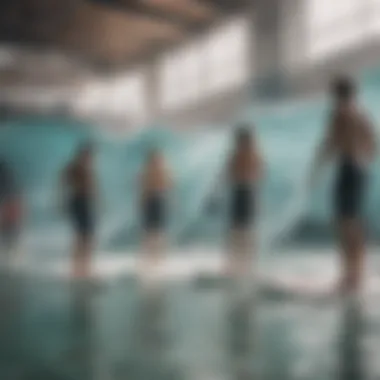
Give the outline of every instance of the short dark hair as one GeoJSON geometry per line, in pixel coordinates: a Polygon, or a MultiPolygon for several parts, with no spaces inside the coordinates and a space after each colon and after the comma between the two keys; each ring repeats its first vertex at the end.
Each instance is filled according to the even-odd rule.
{"type": "Polygon", "coordinates": [[[354,96],[356,92],[356,85],[354,79],[351,77],[346,75],[342,75],[335,78],[332,83],[331,88],[332,93],[337,99],[342,100],[348,100],[354,96]]]}
{"type": "Polygon", "coordinates": [[[155,157],[160,154],[160,150],[157,147],[153,146],[148,150],[147,156],[145,157],[147,157],[147,161],[150,161],[155,157]]]}
{"type": "Polygon", "coordinates": [[[87,154],[91,154],[93,152],[93,148],[94,148],[92,143],[90,142],[83,142],[78,148],[76,156],[77,159],[82,157],[87,154]]]}
{"type": "Polygon", "coordinates": [[[251,132],[246,124],[242,124],[238,125],[236,130],[235,133],[235,138],[236,142],[250,141],[251,137],[251,132]]]}

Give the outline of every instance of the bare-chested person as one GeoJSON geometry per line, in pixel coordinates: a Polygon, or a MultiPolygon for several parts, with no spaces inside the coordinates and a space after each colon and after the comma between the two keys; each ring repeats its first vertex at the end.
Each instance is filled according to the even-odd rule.
{"type": "Polygon", "coordinates": [[[68,201],[67,205],[75,234],[75,241],[73,251],[73,274],[74,278],[83,278],[88,279],[91,274],[91,252],[93,247],[94,227],[95,185],[93,170],[93,154],[91,146],[87,145],[81,148],[76,156],[68,166],[64,172],[63,179],[64,185],[68,190],[68,201]]]}
{"type": "Polygon", "coordinates": [[[142,211],[144,234],[145,234],[143,243],[145,251],[143,269],[147,275],[151,274],[151,270],[157,269],[158,264],[162,262],[162,255],[165,249],[165,230],[167,222],[167,212],[168,192],[171,186],[171,178],[168,170],[166,166],[164,158],[159,151],[154,150],[149,153],[147,161],[143,170],[141,180],[142,202],[142,211]]]}
{"type": "Polygon", "coordinates": [[[343,274],[338,289],[344,293],[359,290],[362,279],[365,245],[363,229],[361,221],[363,201],[365,197],[367,178],[367,170],[373,160],[376,149],[375,139],[372,125],[357,105],[355,84],[350,77],[341,77],[334,81],[332,87],[332,95],[335,103],[330,123],[328,127],[326,136],[321,146],[317,159],[317,168],[326,160],[335,156],[338,161],[338,169],[335,187],[334,198],[335,215],[337,224],[339,241],[342,253],[343,274]]]}
{"type": "Polygon", "coordinates": [[[251,266],[251,253],[254,249],[254,243],[251,234],[251,228],[255,218],[257,198],[256,192],[258,183],[262,174],[262,162],[255,139],[248,128],[243,127],[238,129],[236,136],[235,147],[228,165],[228,177],[231,185],[230,226],[231,230],[230,243],[230,256],[227,262],[227,273],[233,276],[241,274],[248,274],[251,266]]]}

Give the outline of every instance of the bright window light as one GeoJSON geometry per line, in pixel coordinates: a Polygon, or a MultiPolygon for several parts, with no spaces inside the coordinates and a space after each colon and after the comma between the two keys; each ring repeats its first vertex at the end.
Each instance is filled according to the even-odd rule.
{"type": "Polygon", "coordinates": [[[319,59],[361,43],[362,41],[370,36],[370,31],[365,17],[370,14],[368,6],[370,0],[308,0],[307,7],[307,20],[306,20],[308,31],[307,52],[307,56],[312,59],[319,59]]]}
{"type": "Polygon", "coordinates": [[[93,83],[87,85],[79,96],[75,107],[78,113],[87,115],[94,114],[99,114],[118,117],[121,117],[135,121],[142,120],[146,113],[146,96],[145,79],[143,71],[125,74],[114,78],[93,83]]]}
{"type": "Polygon", "coordinates": [[[247,78],[250,71],[248,55],[249,56],[250,45],[249,25],[247,21],[239,19],[231,22],[215,30],[204,38],[165,56],[159,63],[159,69],[161,104],[164,109],[172,109],[184,107],[212,95],[229,90],[243,83],[247,78]]]}
{"type": "Polygon", "coordinates": [[[218,92],[242,84],[247,78],[249,71],[248,59],[250,37],[249,32],[248,23],[244,21],[239,20],[230,23],[224,27],[220,28],[212,33],[207,42],[206,56],[207,80],[207,93],[213,93],[218,92]]]}
{"type": "Polygon", "coordinates": [[[145,104],[146,100],[144,74],[140,72],[129,74],[116,78],[110,83],[107,91],[109,95],[107,107],[109,111],[113,112],[119,115],[126,114],[126,115],[137,119],[142,118],[145,112],[145,104]]]}
{"type": "Polygon", "coordinates": [[[160,95],[161,105],[165,108],[172,108],[176,105],[178,93],[180,93],[179,82],[178,78],[179,74],[176,68],[179,62],[178,57],[171,55],[167,55],[162,61],[159,66],[159,79],[160,95]]]}
{"type": "Polygon", "coordinates": [[[182,101],[186,103],[187,102],[191,102],[197,100],[201,96],[202,80],[202,73],[203,55],[202,46],[197,44],[185,49],[180,53],[179,57],[179,61],[181,66],[181,70],[179,70],[179,81],[183,87],[182,96],[182,101]]]}
{"type": "Polygon", "coordinates": [[[201,96],[202,78],[203,54],[201,45],[195,44],[188,47],[184,48],[174,54],[170,54],[164,58],[160,65],[160,78],[161,100],[163,108],[176,108],[197,100],[201,96]]]}
{"type": "Polygon", "coordinates": [[[100,83],[92,83],[86,85],[83,89],[78,95],[77,99],[74,99],[74,107],[77,113],[87,115],[94,111],[98,109],[102,102],[103,96],[103,91],[102,87],[100,83]]]}
{"type": "Polygon", "coordinates": [[[369,0],[371,4],[370,14],[371,16],[371,27],[372,31],[376,34],[379,34],[380,32],[380,0],[369,0]]]}

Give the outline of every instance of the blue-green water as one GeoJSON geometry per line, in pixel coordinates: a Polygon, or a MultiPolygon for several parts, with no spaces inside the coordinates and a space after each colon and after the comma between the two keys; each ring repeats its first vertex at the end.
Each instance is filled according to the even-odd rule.
{"type": "Polygon", "coordinates": [[[203,288],[187,282],[167,284],[159,291],[151,293],[143,292],[135,282],[120,283],[105,287],[96,293],[55,280],[30,276],[0,276],[0,300],[2,307],[0,322],[0,375],[1,379],[40,380],[86,380],[103,379],[116,380],[129,379],[144,380],[257,379],[322,380],[343,379],[362,380],[377,379],[379,375],[378,356],[379,322],[379,309],[377,299],[354,303],[346,302],[318,302],[275,298],[266,296],[242,298],[239,292],[226,288],[203,288]]]}

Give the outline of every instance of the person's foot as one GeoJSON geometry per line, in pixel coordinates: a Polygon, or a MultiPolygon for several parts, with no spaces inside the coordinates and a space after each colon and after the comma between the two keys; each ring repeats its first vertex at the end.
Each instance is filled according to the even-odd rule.
{"type": "Polygon", "coordinates": [[[354,281],[351,279],[344,278],[346,279],[341,280],[337,287],[336,292],[337,295],[341,297],[347,298],[355,297],[353,298],[360,296],[361,290],[360,283],[359,285],[358,281],[354,281]]]}
{"type": "Polygon", "coordinates": [[[223,274],[226,279],[233,280],[239,279],[241,276],[241,269],[238,264],[238,263],[235,262],[233,260],[232,262],[228,262],[224,269],[224,273],[223,274]]]}
{"type": "Polygon", "coordinates": [[[82,290],[88,291],[95,292],[100,290],[102,286],[102,283],[100,279],[94,275],[73,275],[71,279],[71,281],[74,286],[74,287],[78,287],[82,290]]]}

